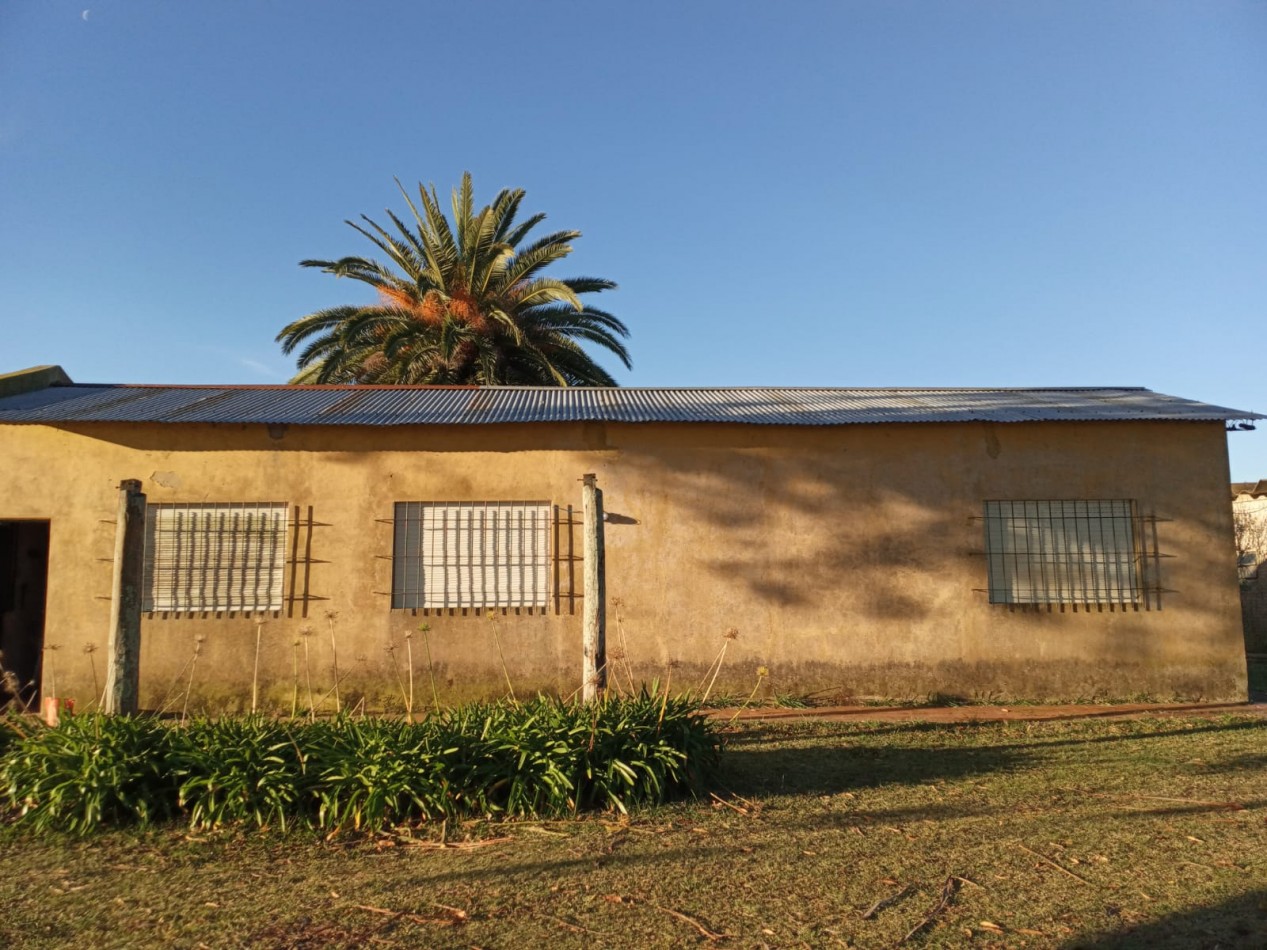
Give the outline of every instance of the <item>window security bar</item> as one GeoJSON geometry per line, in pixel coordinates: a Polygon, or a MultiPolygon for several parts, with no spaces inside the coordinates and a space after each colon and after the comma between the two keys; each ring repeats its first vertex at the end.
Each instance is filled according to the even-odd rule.
{"type": "Polygon", "coordinates": [[[550,594],[550,532],[552,525],[551,505],[545,502],[400,502],[395,505],[394,523],[392,608],[456,609],[469,608],[547,607],[550,594]]]}
{"type": "Polygon", "coordinates": [[[985,552],[988,568],[988,593],[990,603],[1013,605],[1105,605],[1151,609],[1160,606],[1158,581],[1155,519],[1141,517],[1133,500],[1111,499],[1107,500],[989,500],[984,503],[985,552]],[[1146,547],[1150,527],[1153,546],[1151,554],[1146,547]]]}
{"type": "Polygon", "coordinates": [[[143,611],[152,612],[201,613],[210,612],[270,612],[282,610],[289,506],[283,503],[220,503],[216,504],[151,504],[147,508],[143,611]]]}

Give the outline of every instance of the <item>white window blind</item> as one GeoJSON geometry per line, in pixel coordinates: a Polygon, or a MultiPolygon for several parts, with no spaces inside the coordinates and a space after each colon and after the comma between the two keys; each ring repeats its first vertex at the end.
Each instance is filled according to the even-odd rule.
{"type": "Polygon", "coordinates": [[[1062,604],[1135,603],[1141,599],[1140,566],[1135,536],[1135,510],[1131,500],[1008,500],[985,502],[985,523],[990,602],[1006,604],[1062,604]]]}
{"type": "Polygon", "coordinates": [[[282,609],[288,505],[281,503],[220,503],[216,504],[152,504],[147,507],[143,610],[151,612],[276,611],[282,609]]]}
{"type": "Polygon", "coordinates": [[[548,602],[550,504],[542,502],[402,502],[395,504],[392,603],[393,608],[544,607],[548,602]]]}

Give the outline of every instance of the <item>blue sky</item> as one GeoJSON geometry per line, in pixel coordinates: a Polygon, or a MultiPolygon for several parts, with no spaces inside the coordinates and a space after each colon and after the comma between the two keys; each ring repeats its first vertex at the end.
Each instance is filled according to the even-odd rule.
{"type": "MultiPolygon", "coordinates": [[[[293,369],[272,340],[284,323],[317,308],[365,298],[355,285],[297,267],[298,260],[371,251],[342,220],[402,206],[392,180],[434,182],[444,194],[468,168],[483,200],[505,185],[527,189],[526,208],[585,234],[559,275],[604,275],[622,285],[602,303],[631,324],[634,371],[617,375],[625,385],[1134,385],[1267,413],[1260,341],[1267,277],[1267,4],[1252,2],[735,2],[350,3],[0,0],[0,371],[55,361],[79,381],[283,382],[293,369]]],[[[1234,478],[1267,478],[1267,426],[1230,437],[1234,478]]]]}

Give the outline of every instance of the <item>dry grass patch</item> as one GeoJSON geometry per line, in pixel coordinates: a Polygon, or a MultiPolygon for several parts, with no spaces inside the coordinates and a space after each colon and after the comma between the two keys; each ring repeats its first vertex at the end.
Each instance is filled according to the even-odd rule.
{"type": "Polygon", "coordinates": [[[957,725],[825,723],[749,724],[732,733],[716,798],[647,810],[627,819],[425,825],[378,836],[253,835],[233,830],[193,836],[170,829],[78,839],[41,837],[10,830],[0,844],[0,945],[347,947],[681,946],[792,947],[1261,947],[1267,944],[1267,721],[1231,719],[957,725]]]}

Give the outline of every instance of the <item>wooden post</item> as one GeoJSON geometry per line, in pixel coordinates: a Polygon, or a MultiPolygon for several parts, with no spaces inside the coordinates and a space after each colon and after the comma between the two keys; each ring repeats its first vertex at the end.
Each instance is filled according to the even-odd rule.
{"type": "Polygon", "coordinates": [[[104,705],[104,711],[109,714],[136,714],[138,707],[140,632],[146,511],[146,499],[140,480],[131,479],[120,482],[112,583],[111,612],[104,705]]]}
{"type": "Polygon", "coordinates": [[[586,474],[583,478],[584,561],[583,622],[583,672],[582,697],[584,702],[591,702],[605,693],[607,684],[605,640],[605,557],[602,491],[597,487],[595,474],[586,474]]]}

